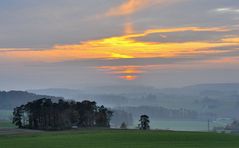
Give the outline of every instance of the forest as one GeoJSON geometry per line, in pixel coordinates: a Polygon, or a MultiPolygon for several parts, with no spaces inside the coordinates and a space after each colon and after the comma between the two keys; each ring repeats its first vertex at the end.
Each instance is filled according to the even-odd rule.
{"type": "Polygon", "coordinates": [[[110,128],[110,122],[113,112],[103,106],[97,106],[96,102],[92,101],[88,101],[86,100],[81,102],[71,101],[67,101],[60,99],[55,102],[50,99],[46,98],[42,98],[28,103],[24,105],[14,108],[13,117],[13,123],[20,128],[34,129],[39,130],[61,130],[73,128],[86,128],[99,127],[110,128]]]}

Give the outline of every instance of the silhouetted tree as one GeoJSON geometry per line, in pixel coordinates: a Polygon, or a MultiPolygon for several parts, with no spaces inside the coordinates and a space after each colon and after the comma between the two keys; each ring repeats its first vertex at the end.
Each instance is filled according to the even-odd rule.
{"type": "Polygon", "coordinates": [[[139,129],[143,130],[147,130],[150,129],[149,123],[150,123],[149,117],[146,115],[141,115],[140,118],[139,122],[140,120],[139,129]]]}
{"type": "Polygon", "coordinates": [[[99,127],[110,127],[110,120],[112,116],[113,112],[108,110],[108,109],[103,106],[99,107],[98,106],[98,111],[96,113],[96,126],[99,127]]]}
{"type": "Polygon", "coordinates": [[[23,113],[22,106],[21,107],[17,107],[14,109],[13,116],[13,122],[12,120],[13,124],[14,124],[20,128],[22,128],[23,127],[22,120],[23,113]]]}
{"type": "Polygon", "coordinates": [[[79,126],[84,127],[93,127],[94,125],[95,113],[97,110],[96,102],[87,101],[83,101],[82,103],[78,102],[78,107],[77,107],[79,114],[79,126]]]}

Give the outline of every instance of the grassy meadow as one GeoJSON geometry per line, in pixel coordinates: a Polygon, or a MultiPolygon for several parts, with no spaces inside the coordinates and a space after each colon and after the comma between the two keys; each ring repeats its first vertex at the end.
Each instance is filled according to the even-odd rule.
{"type": "Polygon", "coordinates": [[[157,147],[166,148],[239,148],[239,135],[225,134],[208,133],[192,132],[180,132],[158,131],[149,131],[127,130],[77,130],[79,131],[57,132],[28,133],[5,135],[0,135],[0,148],[65,148],[128,148],[159,148],[157,147]]]}
{"type": "Polygon", "coordinates": [[[0,121],[0,128],[14,128],[15,126],[9,121],[0,121]]]}
{"type": "Polygon", "coordinates": [[[12,111],[10,110],[1,110],[0,108],[0,121],[3,120],[10,120],[10,119],[12,115],[12,111]]]}

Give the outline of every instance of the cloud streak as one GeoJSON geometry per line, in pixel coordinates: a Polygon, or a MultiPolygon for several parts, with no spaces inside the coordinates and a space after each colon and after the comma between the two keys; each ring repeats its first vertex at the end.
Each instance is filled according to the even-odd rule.
{"type": "MultiPolygon", "coordinates": [[[[128,16],[145,9],[149,8],[149,7],[157,5],[161,5],[170,3],[180,1],[180,0],[170,0],[170,2],[166,0],[125,0],[125,2],[118,6],[110,8],[110,9],[103,15],[108,17],[123,16],[128,16]]],[[[181,0],[182,1],[184,0],[181,0]]]]}
{"type": "Polygon", "coordinates": [[[92,61],[102,59],[103,64],[106,59],[105,67],[101,67],[101,65],[91,65],[103,69],[107,69],[111,70],[111,74],[117,75],[120,79],[132,80],[136,79],[144,71],[137,68],[146,64],[141,61],[148,62],[148,65],[155,65],[162,63],[178,62],[188,60],[185,57],[209,56],[213,55],[226,54],[233,51],[230,50],[231,47],[239,47],[239,37],[236,36],[232,37],[223,37],[219,40],[201,41],[165,42],[160,42],[140,41],[136,38],[145,37],[153,34],[170,33],[184,33],[188,32],[192,33],[205,32],[211,33],[222,32],[230,32],[230,29],[222,27],[182,27],[180,28],[173,28],[151,29],[145,31],[141,33],[133,33],[120,36],[114,36],[112,37],[86,41],[75,45],[56,45],[52,48],[39,50],[29,49],[0,49],[0,59],[3,59],[11,61],[39,62],[60,62],[76,60],[87,60],[92,61]],[[119,64],[119,59],[125,59],[120,65],[112,67],[107,67],[114,63],[119,64]],[[226,50],[218,50],[218,48],[226,48],[226,50]]]}
{"type": "Polygon", "coordinates": [[[137,33],[126,35],[104,38],[97,40],[92,40],[73,45],[57,45],[50,49],[38,50],[31,49],[33,50],[1,49],[0,52],[0,57],[8,58],[14,60],[14,59],[26,61],[37,61],[44,62],[42,61],[52,62],[72,60],[85,59],[96,59],[101,58],[110,59],[133,58],[146,58],[159,57],[164,58],[173,57],[177,57],[181,55],[202,54],[207,54],[219,52],[227,52],[223,50],[208,50],[211,48],[219,47],[234,46],[239,45],[238,38],[224,38],[220,40],[207,42],[208,41],[170,42],[165,43],[159,42],[151,42],[137,41],[137,37],[143,37],[147,36],[151,34],[156,34],[172,32],[174,33],[187,32],[218,32],[225,32],[230,30],[225,28],[215,27],[210,28],[192,27],[184,27],[182,28],[176,28],[154,29],[147,30],[142,33],[137,33]]]}
{"type": "Polygon", "coordinates": [[[127,1],[119,6],[111,8],[110,10],[105,13],[105,15],[110,17],[115,16],[123,16],[130,15],[138,11],[148,7],[156,3],[159,3],[154,0],[125,0],[127,1]]]}
{"type": "Polygon", "coordinates": [[[214,10],[215,12],[222,13],[234,13],[238,14],[239,12],[239,8],[234,8],[227,7],[223,8],[218,8],[214,10]]]}

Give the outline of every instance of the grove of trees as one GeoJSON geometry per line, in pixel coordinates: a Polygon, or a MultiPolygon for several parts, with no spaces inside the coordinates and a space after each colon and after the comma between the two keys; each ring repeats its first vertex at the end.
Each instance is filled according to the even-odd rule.
{"type": "Polygon", "coordinates": [[[70,101],[66,101],[62,99],[58,100],[58,102],[53,102],[51,99],[43,98],[38,100],[33,101],[15,108],[13,114],[13,123],[20,128],[24,128],[42,130],[58,130],[69,129],[75,126],[82,128],[101,127],[106,127],[106,128],[110,127],[110,122],[113,112],[109,110],[103,106],[96,106],[96,102],[86,101],[80,102],[70,101]]]}

